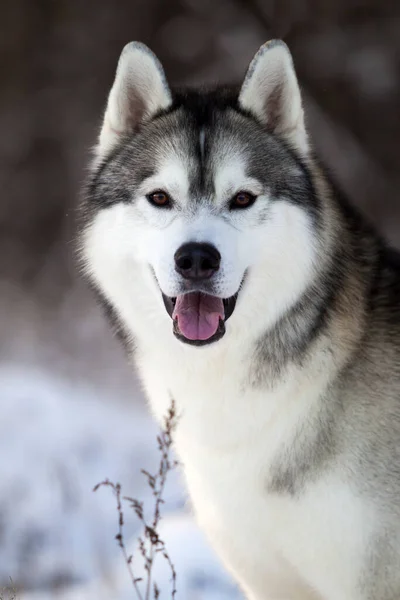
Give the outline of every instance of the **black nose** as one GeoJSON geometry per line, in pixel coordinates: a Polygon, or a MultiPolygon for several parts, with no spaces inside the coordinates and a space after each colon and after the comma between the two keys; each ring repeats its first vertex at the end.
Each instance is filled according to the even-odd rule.
{"type": "Polygon", "coordinates": [[[221,256],[217,249],[209,244],[203,243],[197,243],[191,242],[181,246],[176,252],[174,257],[175,261],[175,270],[179,273],[186,279],[195,280],[209,279],[219,269],[220,265],[221,256]]]}

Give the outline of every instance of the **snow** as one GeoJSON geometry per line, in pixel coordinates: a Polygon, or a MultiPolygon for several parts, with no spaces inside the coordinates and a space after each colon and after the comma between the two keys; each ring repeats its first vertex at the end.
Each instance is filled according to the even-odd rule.
{"type": "MultiPolygon", "coordinates": [[[[10,576],[19,591],[19,600],[48,600],[56,598],[63,600],[125,600],[136,597],[122,556],[115,540],[117,529],[117,515],[115,499],[109,488],[100,488],[95,494],[92,487],[106,478],[122,484],[124,494],[143,500],[148,510],[152,507],[151,493],[139,469],[144,468],[152,472],[157,468],[159,458],[156,441],[157,428],[148,413],[137,387],[132,388],[132,402],[110,392],[112,388],[79,378],[68,378],[39,366],[17,363],[3,363],[0,369],[0,393],[2,412],[0,426],[0,585],[7,586],[10,576]]],[[[186,499],[178,470],[170,474],[164,497],[166,501],[160,531],[177,571],[177,600],[219,600],[239,598],[239,593],[198,529],[185,505],[186,499]]],[[[170,598],[170,572],[160,555],[155,565],[154,576],[161,590],[161,598],[170,598]]],[[[140,531],[136,516],[125,506],[125,538],[129,547],[134,549],[140,531]]]]}

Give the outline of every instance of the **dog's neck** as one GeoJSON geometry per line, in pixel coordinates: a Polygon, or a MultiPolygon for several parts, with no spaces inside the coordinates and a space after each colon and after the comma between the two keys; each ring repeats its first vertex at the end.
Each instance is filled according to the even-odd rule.
{"type": "Polygon", "coordinates": [[[255,351],[255,368],[252,373],[252,381],[254,385],[274,385],[283,375],[290,364],[302,365],[310,353],[318,346],[331,353],[335,368],[332,372],[341,370],[359,344],[367,328],[368,309],[365,305],[366,291],[370,288],[376,269],[376,250],[382,243],[378,235],[370,228],[359,214],[351,209],[343,199],[338,196],[328,180],[324,178],[324,184],[328,199],[330,216],[327,220],[328,237],[336,237],[336,243],[332,243],[332,251],[327,252],[326,260],[313,281],[295,303],[279,319],[274,325],[257,340],[255,351]]]}

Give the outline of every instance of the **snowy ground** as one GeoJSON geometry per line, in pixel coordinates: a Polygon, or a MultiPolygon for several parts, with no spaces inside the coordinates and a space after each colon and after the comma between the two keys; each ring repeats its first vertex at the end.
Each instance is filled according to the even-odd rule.
{"type": "MultiPolygon", "coordinates": [[[[67,378],[59,374],[51,376],[45,368],[3,363],[0,369],[1,420],[0,425],[0,585],[6,585],[10,576],[20,590],[19,600],[48,600],[55,598],[66,600],[125,600],[135,597],[125,566],[114,538],[117,528],[117,517],[115,501],[110,490],[105,488],[93,493],[93,486],[106,478],[122,483],[124,493],[138,497],[151,507],[150,493],[140,472],[141,468],[154,469],[159,460],[155,437],[158,430],[148,414],[138,390],[134,390],[132,402],[110,395],[110,390],[83,380],[67,378]]],[[[240,598],[239,594],[211,551],[185,507],[185,496],[177,473],[173,473],[167,486],[162,533],[177,571],[178,600],[218,600],[240,598]]],[[[156,564],[155,577],[162,591],[161,598],[169,598],[169,572],[163,562],[156,564]]],[[[125,534],[132,549],[139,531],[137,522],[127,507],[125,534]]]]}

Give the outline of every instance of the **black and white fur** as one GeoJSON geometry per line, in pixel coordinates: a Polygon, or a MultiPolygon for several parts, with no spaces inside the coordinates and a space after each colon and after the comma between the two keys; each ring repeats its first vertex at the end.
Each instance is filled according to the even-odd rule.
{"type": "Polygon", "coordinates": [[[134,355],[153,413],[161,421],[174,397],[179,416],[174,438],[197,519],[250,600],[399,600],[400,588],[400,262],[337,193],[314,158],[305,127],[301,96],[289,51],[283,42],[275,41],[263,45],[252,61],[241,89],[171,92],[158,59],[143,44],[131,43],[123,50],[109,99],[82,208],[81,255],[86,274],[124,336],[128,351],[134,355]],[[173,264],[176,250],[188,242],[211,244],[221,254],[221,265],[214,277],[195,289],[226,299],[236,297],[236,305],[219,340],[198,348],[177,338],[163,300],[191,291],[173,264]],[[241,189],[252,194],[257,200],[244,210],[230,210],[231,200],[241,189]],[[153,206],[148,197],[156,190],[164,190],[173,201],[167,209],[153,206]]]}

